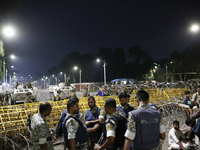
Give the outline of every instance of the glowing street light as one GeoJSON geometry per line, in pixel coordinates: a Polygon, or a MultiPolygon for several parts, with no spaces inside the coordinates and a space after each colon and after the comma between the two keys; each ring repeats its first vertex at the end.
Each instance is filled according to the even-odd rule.
{"type": "Polygon", "coordinates": [[[168,76],[167,78],[168,71],[167,73],[168,69],[167,71],[168,67],[167,65],[170,64],[174,63],[172,61],[170,61],[172,62],[166,63],[166,81],[167,83],[168,81],[168,76]]]}
{"type": "Polygon", "coordinates": [[[192,25],[190,29],[192,32],[196,32],[200,31],[199,25],[197,24],[193,24],[195,25],[192,25]]]}
{"type": "Polygon", "coordinates": [[[76,66],[75,65],[74,70],[80,69],[79,70],[79,75],[80,87],[80,92],[81,90],[81,72],[82,70],[76,66]]]}
{"type": "Polygon", "coordinates": [[[3,30],[3,34],[8,37],[13,37],[15,35],[15,31],[13,27],[9,26],[7,28],[6,26],[3,30]]]}
{"type": "Polygon", "coordinates": [[[96,61],[99,62],[100,62],[100,61],[104,63],[103,68],[104,66],[104,85],[106,85],[106,68],[107,62],[104,60],[97,59],[96,61]]]}

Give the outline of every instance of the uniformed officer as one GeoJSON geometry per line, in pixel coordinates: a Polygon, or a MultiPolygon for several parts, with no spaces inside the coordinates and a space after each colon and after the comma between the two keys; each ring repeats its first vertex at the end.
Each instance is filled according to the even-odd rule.
{"type": "Polygon", "coordinates": [[[113,86],[111,91],[111,95],[118,95],[118,91],[116,90],[114,86],[113,86]]]}
{"type": "Polygon", "coordinates": [[[61,90],[59,90],[61,89],[57,90],[57,94],[55,100],[55,101],[59,101],[62,100],[60,96],[61,90]]]}
{"type": "Polygon", "coordinates": [[[86,124],[88,129],[91,128],[92,130],[95,125],[99,128],[95,128],[98,130],[94,130],[88,134],[91,142],[91,145],[89,149],[93,150],[95,142],[96,143],[97,143],[101,135],[102,131],[102,126],[103,128],[102,124],[100,126],[100,122],[101,124],[102,122],[100,118],[99,118],[101,110],[101,108],[97,107],[96,104],[95,98],[92,96],[91,95],[88,99],[88,105],[90,108],[91,109],[87,109],[85,113],[85,122],[86,120],[85,124],[86,124]]]}
{"type": "Polygon", "coordinates": [[[121,85],[121,80],[118,80],[117,85],[121,85]]]}
{"type": "Polygon", "coordinates": [[[71,97],[67,103],[67,112],[66,116],[63,121],[62,126],[62,131],[63,129],[65,143],[67,150],[86,150],[88,146],[88,137],[87,130],[85,124],[85,120],[80,120],[74,115],[79,113],[79,109],[80,109],[78,102],[79,102],[78,98],[74,97],[71,97]]]}
{"type": "Polygon", "coordinates": [[[126,125],[127,119],[123,117],[121,113],[119,113],[116,109],[116,103],[115,99],[111,98],[108,99],[106,99],[105,102],[104,106],[107,116],[106,114],[107,119],[105,121],[105,125],[104,127],[106,138],[105,142],[100,146],[99,144],[95,144],[94,150],[105,150],[103,149],[110,150],[117,150],[117,149],[121,150],[123,148],[124,142],[123,137],[120,137],[120,132],[116,130],[120,127],[118,120],[120,120],[124,121],[126,127],[126,125]],[[122,145],[119,145],[120,144],[122,145]]]}
{"type": "Polygon", "coordinates": [[[3,106],[4,96],[3,94],[0,94],[0,107],[2,107],[3,106]]]}
{"type": "Polygon", "coordinates": [[[88,92],[88,88],[86,86],[83,94],[83,97],[88,97],[89,96],[88,92]]]}
{"type": "Polygon", "coordinates": [[[165,138],[165,128],[159,110],[157,110],[149,108],[149,95],[146,91],[142,90],[141,90],[136,93],[136,99],[139,107],[136,110],[129,112],[129,121],[127,125],[127,130],[125,134],[126,140],[125,138],[124,150],[129,150],[132,142],[132,148],[135,150],[146,149],[150,150],[153,149],[157,149],[161,148],[162,150],[162,146],[160,143],[160,139],[164,140],[165,138]]]}
{"type": "Polygon", "coordinates": [[[48,125],[46,121],[46,117],[49,116],[52,110],[50,103],[46,102],[41,102],[39,106],[39,113],[33,115],[33,117],[31,119],[31,126],[33,142],[33,149],[36,150],[53,150],[52,138],[50,130],[50,127],[48,125]]]}
{"type": "Polygon", "coordinates": [[[72,90],[72,93],[71,97],[77,97],[76,94],[76,89],[74,87],[72,90]]]}
{"type": "Polygon", "coordinates": [[[6,93],[3,95],[5,95],[4,98],[3,106],[8,106],[9,98],[9,94],[10,94],[7,90],[6,93]]]}
{"type": "Polygon", "coordinates": [[[118,97],[121,105],[119,105],[117,106],[117,110],[122,113],[123,116],[128,119],[128,113],[133,110],[134,110],[134,107],[130,106],[127,102],[126,97],[127,99],[127,93],[125,92],[123,92],[119,94],[118,97]]]}
{"type": "Polygon", "coordinates": [[[27,84],[27,86],[28,88],[33,89],[33,88],[30,82],[27,84]]]}
{"type": "Polygon", "coordinates": [[[17,81],[16,83],[16,90],[18,86],[19,85],[20,85],[17,81]]]}
{"type": "Polygon", "coordinates": [[[25,103],[33,103],[33,100],[31,98],[31,92],[27,92],[27,96],[24,102],[25,103]]]}
{"type": "Polygon", "coordinates": [[[128,93],[128,91],[126,87],[124,86],[122,90],[122,92],[124,92],[128,93]]]}
{"type": "Polygon", "coordinates": [[[129,78],[126,83],[127,84],[131,84],[129,80],[129,78]]]}
{"type": "Polygon", "coordinates": [[[70,86],[70,82],[68,80],[65,84],[65,86],[70,86]]]}

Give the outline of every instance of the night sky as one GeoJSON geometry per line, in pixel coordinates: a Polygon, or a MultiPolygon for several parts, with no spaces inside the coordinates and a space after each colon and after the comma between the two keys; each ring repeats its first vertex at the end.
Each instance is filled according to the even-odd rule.
{"type": "Polygon", "coordinates": [[[200,32],[195,34],[190,32],[189,28],[191,24],[200,22],[200,0],[21,0],[21,9],[17,11],[18,17],[12,21],[10,18],[9,22],[16,28],[17,33],[14,39],[4,42],[5,43],[11,45],[14,43],[18,45],[17,59],[12,62],[16,70],[20,71],[20,76],[26,76],[30,75],[34,76],[37,70],[45,75],[46,71],[53,66],[57,66],[63,57],[70,51],[78,51],[82,54],[87,53],[97,53],[100,46],[101,47],[109,47],[113,49],[116,47],[122,47],[128,56],[128,49],[132,46],[139,44],[143,50],[147,50],[154,59],[162,59],[168,57],[173,50],[183,51],[185,47],[189,46],[191,42],[200,42],[200,32]]]}

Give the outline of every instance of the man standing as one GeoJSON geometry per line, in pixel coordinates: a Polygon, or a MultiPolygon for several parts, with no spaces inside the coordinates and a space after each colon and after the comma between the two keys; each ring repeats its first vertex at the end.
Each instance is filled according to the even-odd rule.
{"type": "Polygon", "coordinates": [[[123,116],[128,119],[128,113],[133,110],[134,110],[134,107],[130,106],[128,103],[126,98],[128,97],[126,92],[123,92],[119,94],[118,97],[121,105],[119,105],[117,106],[117,110],[122,113],[123,116]]]}
{"type": "Polygon", "coordinates": [[[163,145],[159,145],[160,140],[159,139],[160,137],[163,141],[165,138],[165,128],[161,118],[160,111],[149,108],[149,95],[146,91],[142,90],[141,90],[136,93],[136,99],[139,107],[136,110],[129,112],[129,121],[127,125],[127,130],[125,134],[126,140],[125,138],[124,150],[129,150],[130,147],[132,142],[132,145],[133,149],[148,149],[148,150],[156,148],[163,145]]]}
{"type": "Polygon", "coordinates": [[[116,103],[115,99],[111,98],[105,100],[104,108],[105,108],[107,119],[105,120],[104,129],[103,133],[105,133],[106,141],[100,146],[99,144],[95,144],[94,150],[105,150],[103,149],[110,150],[114,150],[119,149],[119,150],[123,149],[124,144],[124,140],[123,135],[124,135],[126,128],[127,119],[122,116],[116,109],[116,103]],[[123,130],[124,128],[125,130],[123,130]]]}
{"type": "Polygon", "coordinates": [[[200,95],[199,97],[200,93],[200,86],[197,87],[197,91],[194,95],[193,93],[192,101],[194,101],[198,103],[199,105],[200,103],[200,95]]]}
{"type": "Polygon", "coordinates": [[[3,94],[0,94],[0,107],[2,107],[3,106],[4,96],[3,94]]]}
{"type": "Polygon", "coordinates": [[[65,145],[66,145],[67,150],[86,150],[88,146],[88,137],[87,130],[85,125],[85,121],[84,120],[80,120],[74,115],[79,113],[80,106],[79,108],[78,102],[79,102],[78,98],[74,97],[72,97],[72,99],[71,97],[67,103],[67,112],[66,116],[63,121],[62,126],[62,130],[64,134],[65,145]]]}
{"type": "Polygon", "coordinates": [[[118,93],[116,89],[115,90],[115,86],[113,86],[111,91],[111,95],[118,95],[118,93]]]}
{"type": "Polygon", "coordinates": [[[98,125],[101,124],[98,122],[100,122],[99,118],[101,110],[101,108],[97,107],[96,104],[95,98],[92,96],[91,95],[88,99],[88,105],[90,108],[91,109],[87,109],[85,113],[85,122],[86,120],[85,124],[86,124],[88,129],[91,128],[91,130],[94,126],[98,126],[98,129],[93,131],[88,134],[91,142],[90,150],[91,149],[93,150],[95,142],[96,143],[97,143],[101,135],[102,131],[102,125],[98,125]]]}
{"type": "Polygon", "coordinates": [[[57,90],[57,94],[55,98],[55,101],[59,101],[62,100],[60,96],[61,90],[59,90],[61,89],[57,90]]]}
{"type": "Polygon", "coordinates": [[[31,120],[32,137],[33,139],[33,149],[36,150],[53,150],[52,137],[50,132],[49,127],[46,121],[46,117],[49,116],[52,110],[50,103],[46,102],[41,102],[39,106],[39,113],[33,115],[32,119],[31,120]]]}
{"type": "Polygon", "coordinates": [[[86,86],[83,94],[83,97],[88,97],[89,96],[88,92],[88,88],[86,86]]]}

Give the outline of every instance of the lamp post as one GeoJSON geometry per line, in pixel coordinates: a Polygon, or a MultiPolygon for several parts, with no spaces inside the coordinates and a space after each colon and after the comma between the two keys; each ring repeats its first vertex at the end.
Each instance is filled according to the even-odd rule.
{"type": "Polygon", "coordinates": [[[107,62],[105,60],[97,59],[97,62],[101,62],[99,61],[103,62],[104,72],[104,85],[106,85],[106,68],[107,62]]]}
{"type": "MultiPolygon", "coordinates": [[[[7,84],[7,70],[5,66],[6,65],[5,60],[6,59],[10,57],[12,59],[16,58],[15,57],[15,55],[10,55],[12,56],[4,57],[2,58],[3,62],[3,83],[5,83],[6,82],[7,84]]],[[[13,66],[10,67],[13,68],[13,66]]]]}
{"type": "Polygon", "coordinates": [[[79,69],[76,65],[74,68],[74,70],[80,69],[79,70],[79,75],[80,87],[80,92],[81,90],[81,71],[82,71],[80,67],[79,69]]]}
{"type": "Polygon", "coordinates": [[[168,70],[168,65],[167,67],[168,64],[172,64],[174,62],[170,61],[172,62],[166,63],[166,81],[167,83],[168,81],[168,76],[167,78],[168,70]]]}

